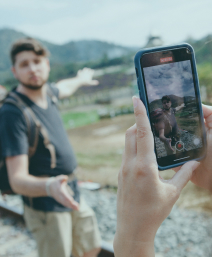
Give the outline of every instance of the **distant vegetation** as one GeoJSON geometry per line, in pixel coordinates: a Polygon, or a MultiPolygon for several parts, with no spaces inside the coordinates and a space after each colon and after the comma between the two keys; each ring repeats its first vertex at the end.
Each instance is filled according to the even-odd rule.
{"type": "Polygon", "coordinates": [[[203,85],[206,89],[207,97],[206,103],[212,103],[212,62],[206,62],[197,66],[199,79],[201,88],[203,85]]]}
{"type": "Polygon", "coordinates": [[[206,88],[206,92],[207,96],[206,103],[212,103],[212,35],[209,35],[199,40],[197,40],[189,39],[188,42],[194,47],[197,64],[198,73],[200,85],[200,87],[204,86],[206,88]]]}
{"type": "Polygon", "coordinates": [[[191,44],[193,47],[195,51],[195,53],[196,59],[198,64],[202,64],[203,63],[208,62],[212,63],[212,35],[208,35],[208,36],[201,38],[203,39],[198,40],[188,39],[188,41],[187,42],[191,44]]]}
{"type": "MultiPolygon", "coordinates": [[[[54,44],[41,40],[39,41],[49,50],[50,54],[50,61],[52,70],[50,76],[50,81],[57,81],[61,79],[75,75],[78,69],[87,66],[96,69],[107,67],[113,65],[117,65],[128,64],[132,63],[133,58],[132,57],[136,52],[135,48],[125,47],[101,41],[95,40],[89,40],[73,41],[62,45],[58,45],[54,44]]],[[[11,87],[18,82],[14,79],[10,70],[11,64],[9,54],[12,43],[20,38],[27,37],[27,35],[23,33],[10,29],[1,29],[0,32],[0,78],[1,76],[0,84],[11,87]]]]}
{"type": "Polygon", "coordinates": [[[96,87],[91,86],[87,86],[79,88],[75,94],[76,95],[82,95],[80,94],[88,95],[92,93],[93,93],[104,90],[110,90],[124,87],[131,86],[133,78],[133,76],[132,74],[130,75],[119,72],[116,73],[106,74],[105,74],[98,78],[99,82],[99,85],[96,87]]]}
{"type": "MultiPolygon", "coordinates": [[[[52,82],[56,82],[62,79],[75,76],[78,70],[84,67],[89,67],[95,69],[100,69],[112,66],[120,65],[127,66],[133,66],[133,59],[136,49],[117,45],[95,40],[73,41],[63,45],[57,45],[44,41],[40,40],[49,50],[51,53],[50,57],[51,67],[50,78],[48,79],[52,82]]],[[[194,47],[196,57],[200,86],[205,86],[207,97],[207,102],[212,102],[212,35],[209,35],[199,40],[189,39],[186,41],[194,47]]],[[[9,89],[18,83],[14,79],[10,70],[11,64],[9,58],[9,52],[12,42],[28,35],[9,29],[2,29],[0,32],[0,79],[1,77],[0,83],[9,89]]],[[[132,80],[132,75],[128,75],[122,72],[111,74],[106,74],[98,78],[100,81],[100,86],[97,90],[112,87],[117,87],[129,85],[132,80]]],[[[90,92],[97,89],[87,87],[89,88],[82,88],[75,93],[77,94],[90,92]]]]}
{"type": "Polygon", "coordinates": [[[133,65],[133,57],[132,55],[128,55],[111,59],[108,58],[106,54],[100,60],[87,62],[81,63],[70,63],[62,65],[60,64],[52,64],[51,67],[50,77],[49,80],[54,82],[64,78],[75,76],[78,70],[83,68],[84,67],[88,67],[94,69],[100,69],[112,66],[119,65],[129,65],[127,66],[133,65]]]}

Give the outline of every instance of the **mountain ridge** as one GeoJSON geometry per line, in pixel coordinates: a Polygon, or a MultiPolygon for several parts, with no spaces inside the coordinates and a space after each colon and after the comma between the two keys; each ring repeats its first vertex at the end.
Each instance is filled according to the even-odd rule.
{"type": "MultiPolygon", "coordinates": [[[[133,48],[127,47],[122,46],[102,41],[94,40],[87,40],[71,41],[62,45],[53,44],[47,41],[36,38],[39,41],[49,50],[50,54],[50,63],[64,64],[72,62],[87,62],[91,61],[98,60],[105,57],[111,59],[119,57],[130,54],[133,50],[133,48]]],[[[9,56],[10,50],[12,43],[21,38],[26,37],[30,37],[22,32],[9,28],[0,29],[0,46],[1,44],[0,53],[0,71],[5,71],[10,68],[11,64],[9,56]]]]}

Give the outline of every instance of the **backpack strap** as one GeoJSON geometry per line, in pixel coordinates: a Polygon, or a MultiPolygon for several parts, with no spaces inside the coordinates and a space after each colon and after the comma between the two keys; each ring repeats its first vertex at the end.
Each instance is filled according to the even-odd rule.
{"type": "Polygon", "coordinates": [[[28,153],[30,159],[34,154],[36,150],[38,142],[38,137],[40,128],[38,123],[35,123],[30,114],[28,109],[27,109],[25,105],[23,105],[19,102],[11,98],[6,98],[8,99],[5,99],[4,103],[9,103],[15,105],[23,114],[25,118],[27,126],[27,132],[28,136],[29,148],[28,153]]]}
{"type": "Polygon", "coordinates": [[[52,169],[56,167],[56,155],[55,148],[51,143],[49,139],[47,130],[46,129],[40,122],[30,107],[24,103],[24,101],[15,93],[10,91],[9,96],[10,96],[16,100],[14,100],[10,98],[6,98],[5,102],[13,104],[19,108],[23,113],[26,119],[26,121],[28,129],[28,133],[29,145],[30,145],[29,150],[29,158],[31,158],[34,154],[36,150],[38,142],[38,138],[39,132],[42,134],[43,138],[44,146],[49,150],[51,158],[51,167],[52,169]],[[35,131],[33,131],[32,121],[35,125],[35,131]]]}

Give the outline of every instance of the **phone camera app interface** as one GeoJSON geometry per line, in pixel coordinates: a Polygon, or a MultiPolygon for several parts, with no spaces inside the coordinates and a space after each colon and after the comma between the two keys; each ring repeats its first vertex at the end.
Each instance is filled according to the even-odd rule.
{"type": "Polygon", "coordinates": [[[194,85],[191,64],[190,60],[175,62],[171,62],[172,58],[167,57],[160,60],[161,65],[157,65],[143,68],[148,99],[151,123],[155,140],[157,158],[165,157],[169,155],[178,154],[202,147],[202,142],[197,102],[196,98],[194,85]]]}

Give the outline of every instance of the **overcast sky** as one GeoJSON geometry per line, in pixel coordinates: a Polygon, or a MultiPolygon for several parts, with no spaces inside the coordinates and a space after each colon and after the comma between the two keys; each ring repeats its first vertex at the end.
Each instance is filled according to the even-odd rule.
{"type": "Polygon", "coordinates": [[[72,40],[91,39],[96,39],[115,43],[128,46],[143,46],[146,42],[148,35],[153,32],[161,35],[166,44],[176,43],[184,41],[189,35],[198,39],[208,34],[212,33],[212,0],[179,0],[175,1],[161,0],[82,0],[10,0],[0,0],[0,28],[9,27],[54,43],[62,44],[72,40]]]}
{"type": "Polygon", "coordinates": [[[149,103],[157,99],[161,99],[165,95],[169,95],[173,94],[173,95],[181,97],[188,96],[195,96],[194,86],[193,82],[191,66],[189,59],[188,61],[177,62],[173,63],[154,66],[152,67],[144,68],[144,73],[146,84],[148,95],[149,103]]]}

